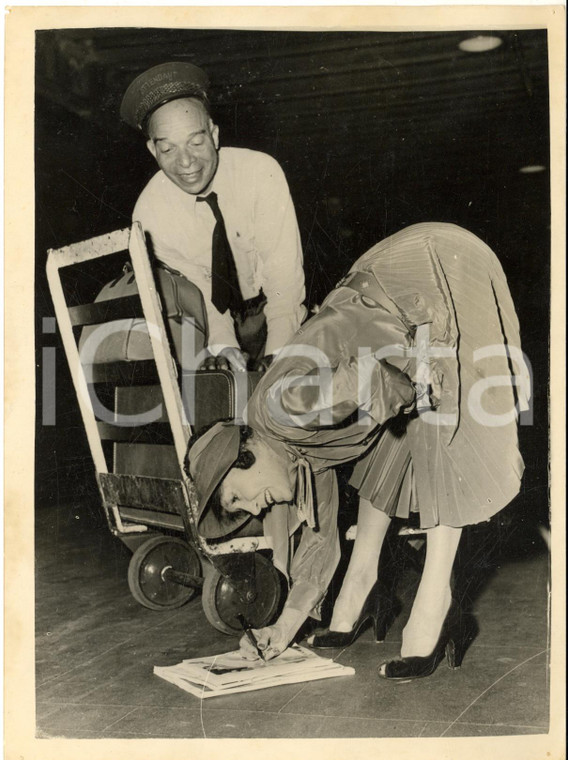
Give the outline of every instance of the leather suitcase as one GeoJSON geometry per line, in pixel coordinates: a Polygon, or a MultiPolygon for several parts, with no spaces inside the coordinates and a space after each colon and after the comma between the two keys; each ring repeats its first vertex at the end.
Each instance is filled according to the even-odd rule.
{"type": "MultiPolygon", "coordinates": [[[[203,428],[221,419],[240,418],[247,401],[261,377],[260,373],[250,372],[236,377],[232,372],[221,370],[184,372],[182,384],[182,396],[187,417],[195,434],[203,428]]],[[[170,478],[180,478],[180,472],[174,448],[168,438],[147,442],[114,442],[113,469],[115,473],[170,478]]],[[[160,386],[117,387],[115,393],[115,414],[132,415],[152,411],[152,422],[168,423],[160,386]]]]}

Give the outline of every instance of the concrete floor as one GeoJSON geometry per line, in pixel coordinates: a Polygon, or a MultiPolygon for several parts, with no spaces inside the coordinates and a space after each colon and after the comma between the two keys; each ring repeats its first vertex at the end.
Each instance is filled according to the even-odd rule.
{"type": "Polygon", "coordinates": [[[126,578],[130,553],[103,525],[95,507],[89,510],[61,506],[38,509],[36,553],[37,585],[36,633],[37,733],[39,737],[99,738],[196,737],[255,737],[276,738],[488,736],[547,733],[548,727],[547,550],[537,531],[513,545],[505,543],[489,560],[470,554],[483,575],[470,596],[478,631],[467,652],[461,670],[450,671],[443,663],[431,678],[399,684],[379,680],[375,668],[383,659],[398,655],[402,629],[418,574],[407,564],[397,587],[403,608],[383,644],[375,644],[368,630],[351,647],[334,653],[338,662],[355,667],[355,676],[306,683],[201,701],[153,675],[152,666],[173,664],[185,658],[234,650],[238,641],[214,630],[204,617],[199,596],[177,611],[157,612],[140,607],[130,595],[126,578]]]}

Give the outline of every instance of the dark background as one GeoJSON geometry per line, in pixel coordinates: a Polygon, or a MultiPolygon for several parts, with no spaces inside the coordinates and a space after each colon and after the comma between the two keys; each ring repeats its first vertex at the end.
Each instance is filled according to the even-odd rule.
{"type": "MultiPolygon", "coordinates": [[[[495,250],[505,269],[520,318],[524,349],[534,369],[534,424],[519,431],[526,470],[522,493],[504,513],[509,532],[523,532],[548,520],[548,379],[550,214],[547,44],[545,30],[495,31],[504,41],[496,50],[474,54],[460,51],[458,43],[477,32],[403,33],[115,29],[38,31],[36,39],[36,311],[38,368],[43,347],[57,346],[56,426],[41,425],[41,375],[38,371],[37,453],[35,478],[37,507],[70,505],[68,512],[98,514],[99,505],[91,459],[59,336],[42,333],[42,318],[54,315],[45,277],[46,251],[126,226],[138,195],[157,168],[141,137],[119,121],[118,110],[123,91],[140,71],[167,60],[188,60],[201,66],[210,74],[213,112],[221,132],[221,143],[267,151],[283,165],[294,198],[303,242],[309,306],[318,303],[358,256],[377,241],[407,225],[427,220],[458,223],[481,237],[495,250]],[[541,173],[519,173],[521,166],[542,164],[541,173]]],[[[95,290],[105,282],[91,283],[95,290]]]]}

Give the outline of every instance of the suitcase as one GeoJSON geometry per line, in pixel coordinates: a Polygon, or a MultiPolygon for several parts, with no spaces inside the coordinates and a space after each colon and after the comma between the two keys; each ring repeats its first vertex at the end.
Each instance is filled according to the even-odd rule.
{"type": "MultiPolygon", "coordinates": [[[[187,419],[196,433],[219,420],[241,419],[247,401],[260,379],[260,372],[251,372],[237,376],[231,372],[223,370],[205,370],[197,372],[184,372],[182,378],[182,398],[187,419]]],[[[157,440],[146,442],[114,442],[113,469],[114,473],[141,475],[168,478],[180,478],[179,465],[173,445],[163,441],[157,440]]],[[[160,385],[142,385],[127,387],[116,387],[115,392],[115,415],[130,415],[155,412],[154,422],[168,423],[160,385]]]]}

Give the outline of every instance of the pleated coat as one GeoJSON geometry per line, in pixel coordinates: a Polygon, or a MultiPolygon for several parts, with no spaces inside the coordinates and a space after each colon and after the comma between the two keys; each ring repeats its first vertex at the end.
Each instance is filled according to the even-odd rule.
{"type": "Polygon", "coordinates": [[[530,394],[530,374],[521,349],[518,320],[502,267],[489,247],[472,234],[451,224],[421,224],[408,228],[377,245],[357,262],[356,269],[372,271],[399,312],[402,320],[415,337],[418,325],[429,325],[432,354],[430,361],[431,394],[434,410],[410,416],[405,427],[386,426],[376,446],[357,464],[351,481],[360,494],[388,513],[406,517],[410,509],[418,509],[422,528],[440,524],[458,527],[487,520],[510,502],[519,491],[524,466],[518,446],[517,423],[518,411],[527,411],[530,394]],[[448,356],[435,356],[439,349],[448,356]]]}
{"type": "MultiPolygon", "coordinates": [[[[520,349],[519,325],[502,266],[490,248],[470,232],[451,224],[425,223],[409,227],[377,244],[356,262],[344,282],[328,295],[318,314],[307,322],[265,375],[248,403],[248,423],[262,434],[284,443],[291,457],[301,458],[314,472],[317,529],[306,527],[291,566],[293,607],[309,609],[322,597],[338,560],[336,524],[338,497],[333,466],[358,459],[351,483],[380,510],[405,517],[412,508],[419,511],[421,525],[426,528],[441,524],[458,527],[486,520],[508,504],[519,491],[523,468],[517,437],[518,410],[527,408],[530,391],[529,374],[520,349]]],[[[275,549],[275,562],[283,568],[289,529],[298,523],[277,504],[264,521],[275,549]]]]}

